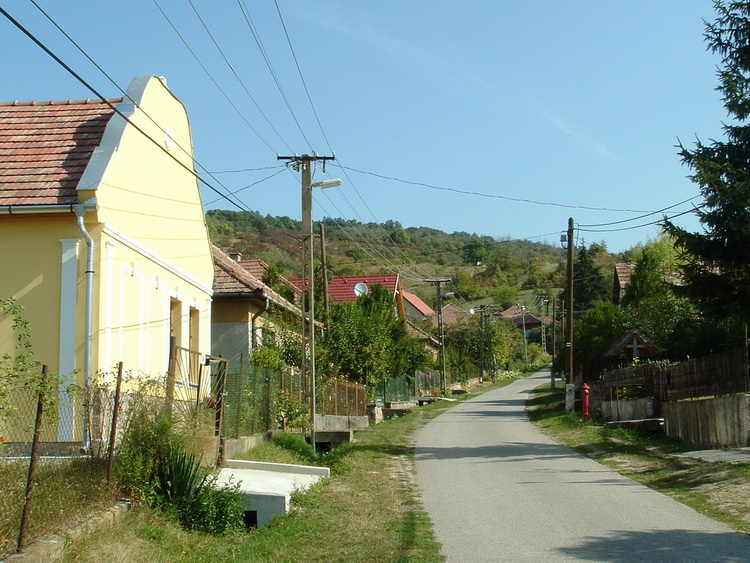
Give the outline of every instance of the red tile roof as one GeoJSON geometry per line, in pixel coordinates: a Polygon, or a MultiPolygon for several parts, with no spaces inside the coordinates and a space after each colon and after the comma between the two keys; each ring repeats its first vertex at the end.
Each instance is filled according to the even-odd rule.
{"type": "MultiPolygon", "coordinates": [[[[464,311],[454,303],[449,303],[443,306],[442,311],[443,322],[444,326],[449,326],[454,325],[465,324],[469,322],[471,317],[470,314],[464,311]]],[[[438,328],[438,315],[434,315],[432,318],[434,326],[438,328]]]]}
{"type": "MultiPolygon", "coordinates": [[[[358,298],[354,291],[354,287],[359,283],[363,283],[370,289],[375,284],[383,286],[395,295],[398,283],[398,274],[384,274],[380,275],[354,276],[344,276],[332,278],[329,282],[329,296],[336,302],[341,303],[354,301],[358,298]]],[[[301,278],[288,280],[293,286],[302,289],[301,278]]]]}
{"type": "Polygon", "coordinates": [[[253,259],[249,260],[242,260],[237,263],[256,278],[261,279],[269,267],[268,264],[261,260],[257,259],[253,259]]]}
{"type": "MultiPolygon", "coordinates": [[[[62,102],[14,102],[0,103],[0,205],[48,205],[77,203],[76,188],[94,150],[100,143],[108,122],[114,113],[111,107],[101,100],[86,100],[62,102]]],[[[115,104],[123,100],[113,98],[110,103],[115,104]]]]}
{"type": "Polygon", "coordinates": [[[214,277],[213,288],[215,298],[224,295],[237,295],[246,294],[249,298],[253,293],[261,300],[267,296],[275,304],[298,315],[302,315],[298,308],[266,285],[243,268],[241,264],[233,260],[213,244],[211,248],[214,264],[214,277]]]}
{"type": "Polygon", "coordinates": [[[431,316],[436,312],[428,306],[421,298],[414,294],[404,290],[402,293],[405,301],[407,301],[416,309],[423,315],[427,317],[431,316]]]}

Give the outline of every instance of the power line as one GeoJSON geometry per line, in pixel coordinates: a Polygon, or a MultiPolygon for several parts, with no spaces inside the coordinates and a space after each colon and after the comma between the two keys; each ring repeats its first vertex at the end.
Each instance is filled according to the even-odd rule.
{"type": "MultiPolygon", "coordinates": [[[[100,93],[29,31],[9,14],[6,10],[0,7],[0,11],[7,19],[77,80],[88,89],[119,116],[150,141],[182,168],[186,170],[200,182],[219,195],[243,211],[247,209],[238,202],[233,201],[214,186],[198,175],[196,171],[179,160],[165,147],[153,138],[127,116],[120,111],[115,105],[100,93]]],[[[197,162],[192,158],[194,164],[197,162]]]]}
{"type": "MultiPolygon", "coordinates": [[[[286,170],[280,170],[262,179],[252,183],[248,185],[238,189],[230,192],[230,195],[234,196],[241,191],[243,191],[264,182],[277,176],[286,170]]],[[[206,205],[211,205],[219,201],[224,198],[218,198],[206,203],[206,205]]]]}
{"type": "Polygon", "coordinates": [[[670,217],[665,216],[660,220],[633,226],[616,229],[578,229],[583,232],[620,232],[632,230],[660,224],[665,220],[671,220],[690,213],[693,213],[702,206],[698,206],[700,207],[691,209],[675,214],[670,217]]]}
{"type": "Polygon", "coordinates": [[[679,206],[696,199],[700,195],[696,195],[687,199],[675,204],[668,206],[656,211],[651,212],[634,218],[611,222],[606,223],[594,224],[579,224],[578,227],[598,227],[615,225],[625,223],[642,219],[651,215],[657,214],[679,206]]]}
{"type": "Polygon", "coordinates": [[[245,92],[254,104],[260,113],[284,145],[291,151],[289,145],[284,139],[260,107],[246,85],[233,66],[215,38],[205,21],[199,13],[192,0],[188,0],[189,3],[200,22],[216,48],[227,65],[245,92]]]}
{"type": "MultiPolygon", "coordinates": [[[[252,125],[221,86],[201,60],[159,4],[157,0],[152,0],[153,2],[176,34],[205,73],[235,111],[247,125],[266,146],[273,152],[277,152],[266,140],[252,125]]],[[[263,116],[264,115],[259,106],[256,106],[263,116]]]]}
{"type": "Polygon", "coordinates": [[[422,187],[430,189],[450,192],[473,196],[540,205],[573,209],[582,209],[596,211],[619,212],[644,213],[652,213],[648,210],[617,209],[602,207],[594,207],[533,200],[480,192],[435,185],[427,183],[407,180],[392,176],[389,176],[348,167],[346,169],[355,172],[368,175],[379,178],[422,187]]]}
{"type": "Polygon", "coordinates": [[[252,34],[269,71],[291,116],[298,128],[301,134],[311,151],[314,152],[312,145],[305,134],[298,119],[284,90],[260,38],[248,9],[243,0],[237,0],[239,6],[245,21],[252,34]]]}
{"type": "Polygon", "coordinates": [[[285,35],[295,64],[301,81],[308,100],[321,132],[329,149],[332,153],[334,152],[330,142],[325,132],[309,91],[307,84],[305,80],[297,57],[290,38],[288,31],[277,0],[274,0],[275,6],[285,35]]]}
{"type": "MultiPolygon", "coordinates": [[[[122,94],[126,98],[131,102],[164,134],[168,135],[167,131],[147,112],[141,108],[137,102],[130,97],[126,90],[119,85],[74,39],[34,0],[29,0],[58,30],[81,54],[115,86],[122,94]]],[[[200,168],[226,190],[229,189],[225,186],[199,163],[194,157],[192,153],[186,149],[179,143],[175,142],[175,144],[187,157],[191,159],[196,166],[200,168]]],[[[229,200],[227,196],[222,196],[218,199],[225,199],[237,207],[241,208],[237,203],[229,200]]]]}

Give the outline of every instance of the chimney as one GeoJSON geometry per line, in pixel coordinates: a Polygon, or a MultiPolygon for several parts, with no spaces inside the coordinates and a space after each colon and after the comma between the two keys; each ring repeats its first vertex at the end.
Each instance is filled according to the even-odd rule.
{"type": "Polygon", "coordinates": [[[236,262],[240,262],[242,259],[242,254],[238,252],[228,253],[230,259],[231,259],[236,262]]]}

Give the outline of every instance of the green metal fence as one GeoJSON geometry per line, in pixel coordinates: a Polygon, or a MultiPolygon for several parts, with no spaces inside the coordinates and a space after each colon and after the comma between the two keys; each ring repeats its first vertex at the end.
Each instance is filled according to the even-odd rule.
{"type": "Polygon", "coordinates": [[[379,383],[376,388],[376,401],[385,404],[398,401],[408,401],[413,394],[413,389],[412,378],[408,376],[402,376],[379,383]]]}

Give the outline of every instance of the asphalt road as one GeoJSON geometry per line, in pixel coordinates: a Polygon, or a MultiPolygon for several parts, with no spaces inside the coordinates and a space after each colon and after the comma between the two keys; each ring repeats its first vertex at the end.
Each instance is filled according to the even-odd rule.
{"type": "Polygon", "coordinates": [[[635,562],[699,561],[706,562],[750,561],[750,538],[560,445],[539,433],[526,417],[524,407],[528,392],[550,378],[546,371],[458,404],[426,425],[418,435],[416,453],[417,475],[425,506],[434,523],[436,535],[449,562],[580,561],[635,562]]]}

